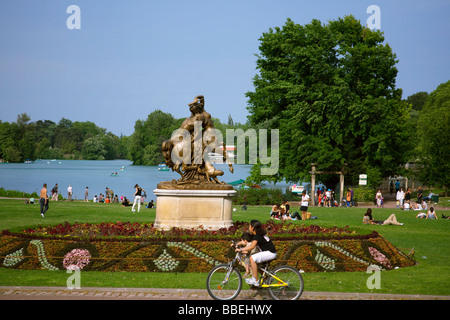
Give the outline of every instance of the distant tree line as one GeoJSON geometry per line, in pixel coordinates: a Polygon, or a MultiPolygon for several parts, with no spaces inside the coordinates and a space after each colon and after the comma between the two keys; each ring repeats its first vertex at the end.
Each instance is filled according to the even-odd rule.
{"type": "MultiPolygon", "coordinates": [[[[44,159],[73,159],[96,160],[130,159],[135,165],[157,165],[164,160],[161,151],[162,142],[170,138],[174,130],[179,128],[185,118],[177,119],[170,114],[157,110],[149,114],[146,120],[136,120],[134,132],[131,136],[117,136],[92,122],[80,122],[62,118],[58,123],[48,120],[40,120],[32,122],[30,117],[25,113],[19,114],[16,122],[9,123],[0,121],[0,159],[6,162],[23,162],[27,160],[44,159]]],[[[228,119],[228,124],[222,124],[219,119],[213,119],[216,128],[222,132],[225,140],[226,128],[240,128],[246,130],[246,126],[234,122],[230,115],[228,119]]]]}
{"type": "Polygon", "coordinates": [[[119,137],[111,133],[91,122],[76,122],[63,118],[58,123],[48,120],[39,120],[31,123],[31,119],[25,112],[17,116],[17,121],[12,123],[4,122],[0,121],[0,158],[8,162],[22,162],[26,160],[45,159],[75,159],[98,160],[107,160],[127,157],[127,142],[128,138],[123,136],[119,137]]]}

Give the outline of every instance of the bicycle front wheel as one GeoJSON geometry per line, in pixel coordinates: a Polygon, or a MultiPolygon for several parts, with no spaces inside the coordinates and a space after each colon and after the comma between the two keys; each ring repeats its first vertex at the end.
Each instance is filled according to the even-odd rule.
{"type": "Polygon", "coordinates": [[[208,292],[211,297],[216,300],[232,300],[238,296],[242,288],[242,278],[240,272],[235,268],[226,264],[221,264],[213,268],[208,274],[206,283],[208,292]]]}
{"type": "Polygon", "coordinates": [[[268,279],[269,285],[268,290],[271,297],[275,300],[295,300],[299,299],[303,291],[304,285],[303,278],[298,270],[290,266],[279,266],[274,269],[272,273],[276,276],[276,278],[271,277],[268,279]],[[277,278],[283,281],[276,280],[277,278]]]}

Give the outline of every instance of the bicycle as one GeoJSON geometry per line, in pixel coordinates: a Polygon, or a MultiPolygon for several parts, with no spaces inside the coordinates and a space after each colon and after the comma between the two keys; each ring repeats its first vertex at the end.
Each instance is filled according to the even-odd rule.
{"type": "MultiPolygon", "coordinates": [[[[277,266],[273,269],[269,268],[270,261],[263,263],[259,268],[262,273],[259,282],[259,288],[268,289],[268,292],[272,299],[277,300],[298,300],[303,292],[304,284],[302,276],[298,270],[290,266],[284,265],[277,266]]],[[[233,300],[238,296],[242,288],[243,280],[240,272],[237,267],[239,264],[244,262],[244,258],[242,252],[236,252],[235,258],[227,263],[218,265],[212,268],[207,277],[206,284],[209,295],[216,300],[233,300]]]]}

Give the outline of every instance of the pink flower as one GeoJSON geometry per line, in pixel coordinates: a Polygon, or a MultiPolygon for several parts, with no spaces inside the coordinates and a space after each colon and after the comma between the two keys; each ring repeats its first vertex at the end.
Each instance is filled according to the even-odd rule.
{"type": "Polygon", "coordinates": [[[391,265],[389,259],[383,254],[376,249],[372,247],[369,247],[369,251],[373,258],[379,263],[389,268],[391,268],[391,265]]]}
{"type": "Polygon", "coordinates": [[[91,255],[88,250],[84,249],[73,249],[73,250],[67,253],[63,261],[63,266],[68,270],[80,270],[90,263],[91,255]]]}

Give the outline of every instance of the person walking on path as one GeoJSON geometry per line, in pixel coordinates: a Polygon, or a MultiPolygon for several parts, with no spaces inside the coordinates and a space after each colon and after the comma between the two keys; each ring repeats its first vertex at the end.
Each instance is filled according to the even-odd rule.
{"type": "Polygon", "coordinates": [[[382,195],[381,190],[377,190],[379,191],[376,194],[376,203],[377,207],[382,207],[383,203],[383,199],[382,195]]]}
{"type": "Polygon", "coordinates": [[[42,217],[44,218],[46,212],[49,208],[49,204],[47,192],[47,184],[45,183],[44,182],[43,187],[40,192],[40,201],[39,199],[40,207],[40,212],[42,217]]]}
{"type": "Polygon", "coordinates": [[[136,202],[138,205],[138,212],[140,212],[140,208],[141,202],[142,193],[143,191],[146,192],[137,184],[136,183],[135,188],[136,190],[134,194],[134,202],[132,207],[132,211],[134,214],[135,210],[136,202]]]}
{"type": "Polygon", "coordinates": [[[351,206],[354,207],[355,207],[354,198],[354,192],[352,188],[350,188],[351,198],[351,206]]]}
{"type": "Polygon", "coordinates": [[[396,200],[398,201],[398,205],[401,209],[403,206],[403,205],[405,194],[402,188],[400,188],[396,195],[396,200]]]}
{"type": "Polygon", "coordinates": [[[400,189],[400,183],[398,179],[395,183],[396,194],[400,189]]]}
{"type": "Polygon", "coordinates": [[[411,202],[411,189],[412,188],[408,187],[406,192],[404,196],[404,201],[407,202],[411,202]]]}
{"type": "Polygon", "coordinates": [[[417,193],[418,203],[422,203],[423,197],[423,190],[422,186],[419,186],[417,193]]]}

